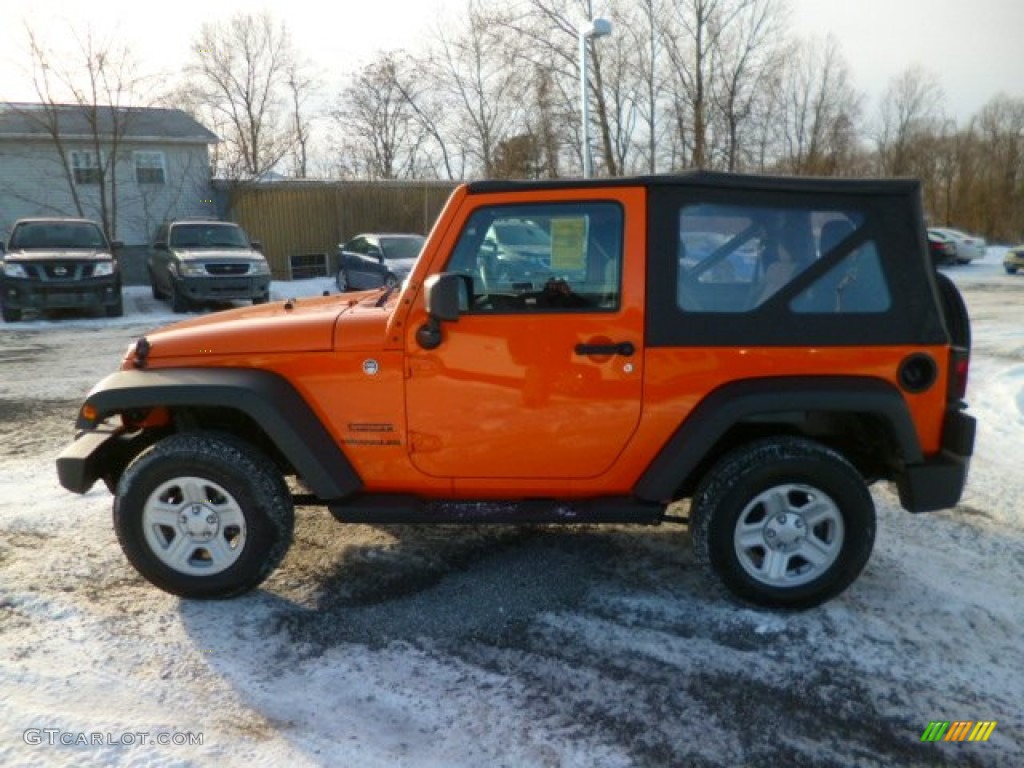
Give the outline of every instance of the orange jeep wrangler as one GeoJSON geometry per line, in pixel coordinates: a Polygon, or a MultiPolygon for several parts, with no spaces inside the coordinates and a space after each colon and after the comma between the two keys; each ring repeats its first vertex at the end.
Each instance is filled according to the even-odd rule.
{"type": "Polygon", "coordinates": [[[228,597],[256,587],[280,563],[292,539],[294,503],[324,505],[342,523],[689,523],[696,553],[737,596],[757,604],[799,608],[818,604],[848,587],[868,561],[876,530],[870,483],[893,481],[904,509],[921,512],[954,506],[963,492],[976,422],[963,410],[970,342],[967,313],[954,285],[932,270],[916,181],[776,178],[697,172],[683,175],[582,181],[469,183],[453,191],[404,286],[221,311],[150,333],[130,345],[120,370],[96,384],[78,414],[79,435],[56,460],[62,486],[82,494],[101,478],[114,494],[113,523],[128,560],[152,583],[179,596],[228,597]],[[689,498],[688,520],[669,506],[689,498]]]}

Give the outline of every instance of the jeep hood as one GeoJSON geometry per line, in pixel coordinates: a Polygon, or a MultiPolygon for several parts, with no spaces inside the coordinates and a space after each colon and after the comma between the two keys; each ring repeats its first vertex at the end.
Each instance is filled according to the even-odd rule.
{"type": "Polygon", "coordinates": [[[201,356],[206,357],[228,355],[259,355],[281,353],[327,351],[334,348],[335,323],[340,316],[352,310],[354,303],[348,296],[304,298],[221,311],[170,325],[145,335],[149,348],[146,361],[155,362],[163,359],[201,356]]]}

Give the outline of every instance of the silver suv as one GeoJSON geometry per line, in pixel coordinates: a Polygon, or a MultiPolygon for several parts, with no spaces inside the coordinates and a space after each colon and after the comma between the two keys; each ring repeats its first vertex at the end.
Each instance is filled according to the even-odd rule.
{"type": "Polygon", "coordinates": [[[180,220],[161,225],[157,230],[146,262],[154,298],[168,298],[175,312],[186,312],[198,304],[237,300],[250,300],[255,304],[268,302],[271,273],[258,241],[250,241],[243,229],[235,223],[209,220],[180,220]]]}
{"type": "Polygon", "coordinates": [[[24,309],[44,310],[66,308],[103,308],[107,317],[117,317],[123,315],[123,306],[119,266],[112,249],[120,246],[121,242],[109,243],[100,226],[92,220],[73,218],[33,218],[19,220],[14,224],[5,251],[0,248],[0,298],[3,321],[11,322],[21,321],[24,309]]]}

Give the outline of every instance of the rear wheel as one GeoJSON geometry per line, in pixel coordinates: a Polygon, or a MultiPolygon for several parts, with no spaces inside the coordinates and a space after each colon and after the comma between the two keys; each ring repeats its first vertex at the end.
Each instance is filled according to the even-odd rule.
{"type": "Polygon", "coordinates": [[[153,584],[170,593],[189,598],[223,598],[246,592],[261,583],[283,560],[291,541],[294,519],[292,498],[283,478],[267,457],[232,436],[209,433],[188,433],[169,436],[141,453],[129,466],[118,483],[113,510],[114,527],[125,554],[138,571],[153,584]]]}
{"type": "Polygon", "coordinates": [[[1012,275],[1016,274],[1017,270],[1017,268],[1015,267],[1007,266],[1006,265],[1005,270],[1008,274],[1012,275]]]}
{"type": "Polygon", "coordinates": [[[2,317],[4,321],[9,323],[14,322],[19,322],[22,318],[22,310],[15,308],[8,308],[7,306],[3,306],[2,311],[2,317]]]}
{"type": "Polygon", "coordinates": [[[936,277],[944,316],[953,344],[964,349],[971,349],[972,340],[969,315],[966,305],[960,292],[955,283],[946,274],[936,273],[936,277]]]}
{"type": "Polygon", "coordinates": [[[754,442],[733,451],[719,461],[700,484],[691,504],[691,531],[697,560],[709,565],[727,587],[740,598],[763,606],[799,609],[813,607],[840,593],[856,579],[868,560],[874,543],[875,515],[873,502],[861,475],[842,456],[822,444],[796,437],[781,437],[754,442]]]}

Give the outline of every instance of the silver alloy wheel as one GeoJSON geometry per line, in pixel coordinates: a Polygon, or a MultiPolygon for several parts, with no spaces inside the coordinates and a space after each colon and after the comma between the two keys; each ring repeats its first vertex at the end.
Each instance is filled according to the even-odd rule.
{"type": "Polygon", "coordinates": [[[814,487],[801,484],[787,484],[773,487],[759,494],[747,505],[739,516],[734,533],[735,554],[742,568],[755,580],[772,587],[796,587],[817,579],[837,561],[843,546],[845,531],[842,514],[833,499],[814,487]]]}
{"type": "Polygon", "coordinates": [[[143,533],[150,550],[163,564],[180,573],[192,576],[209,576],[226,570],[237,561],[243,551],[246,539],[245,519],[239,504],[221,485],[204,478],[188,476],[171,479],[158,486],[147,499],[142,513],[143,533]]]}
{"type": "Polygon", "coordinates": [[[349,286],[347,275],[344,268],[340,268],[336,276],[336,282],[339,292],[345,292],[348,290],[349,286]]]}

